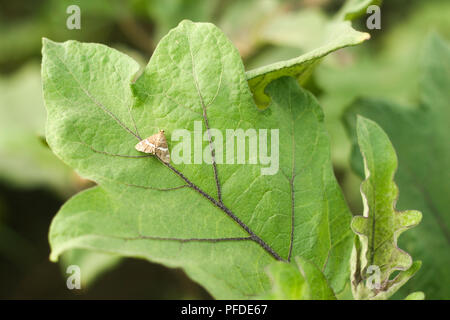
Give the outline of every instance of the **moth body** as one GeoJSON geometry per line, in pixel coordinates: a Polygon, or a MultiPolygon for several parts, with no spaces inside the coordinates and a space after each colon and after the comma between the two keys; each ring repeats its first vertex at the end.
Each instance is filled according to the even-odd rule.
{"type": "Polygon", "coordinates": [[[154,154],[161,160],[166,163],[170,163],[170,155],[166,138],[162,129],[160,132],[149,137],[139,142],[135,147],[138,151],[150,154],[154,154]]]}

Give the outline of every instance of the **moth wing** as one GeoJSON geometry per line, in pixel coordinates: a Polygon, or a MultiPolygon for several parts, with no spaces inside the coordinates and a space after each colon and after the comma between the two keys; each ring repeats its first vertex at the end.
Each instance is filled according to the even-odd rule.
{"type": "Polygon", "coordinates": [[[154,154],[159,157],[162,161],[166,163],[170,163],[170,155],[166,138],[163,131],[162,131],[149,137],[139,142],[135,147],[138,151],[146,153],[154,154]]]}
{"type": "Polygon", "coordinates": [[[162,131],[158,133],[156,139],[157,139],[157,143],[155,144],[157,147],[166,148],[167,150],[168,146],[167,141],[165,135],[163,131],[162,131]]]}
{"type": "Polygon", "coordinates": [[[162,160],[164,162],[168,164],[169,162],[170,164],[170,154],[168,150],[168,148],[158,147],[157,147],[155,152],[156,156],[162,160]]]}
{"type": "Polygon", "coordinates": [[[138,151],[146,153],[155,154],[155,144],[151,143],[149,140],[149,138],[148,138],[139,142],[135,147],[138,151]]]}
{"type": "Polygon", "coordinates": [[[155,134],[151,136],[150,136],[146,139],[148,142],[156,147],[158,146],[159,137],[160,133],[156,133],[158,134],[155,134]]]}

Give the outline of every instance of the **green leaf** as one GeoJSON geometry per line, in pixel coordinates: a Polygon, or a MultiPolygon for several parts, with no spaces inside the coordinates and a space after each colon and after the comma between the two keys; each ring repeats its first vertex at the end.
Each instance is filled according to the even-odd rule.
{"type": "MultiPolygon", "coordinates": [[[[450,151],[448,147],[450,112],[448,107],[450,80],[450,47],[435,35],[428,38],[423,58],[423,75],[421,83],[421,99],[419,107],[407,107],[377,99],[365,99],[355,102],[346,113],[346,122],[349,132],[353,131],[355,115],[360,114],[377,121],[389,135],[400,159],[400,164],[397,176],[398,185],[402,191],[398,203],[398,208],[403,209],[414,207],[423,212],[423,222],[412,232],[406,233],[400,240],[400,245],[424,263],[426,271],[421,271],[401,290],[399,298],[414,290],[420,289],[431,299],[445,299],[450,297],[450,288],[441,284],[450,282],[450,242],[449,233],[450,223],[448,190],[450,190],[450,151]]],[[[361,161],[354,149],[351,163],[356,170],[361,173],[361,161]]]]}
{"type": "Polygon", "coordinates": [[[356,299],[374,299],[387,298],[399,288],[394,284],[407,273],[406,282],[419,268],[414,267],[412,272],[407,271],[412,265],[412,257],[397,246],[397,239],[402,232],[418,224],[421,219],[421,212],[411,210],[400,212],[396,211],[395,205],[398,195],[398,189],[393,180],[397,165],[397,159],[395,151],[388,137],[376,123],[363,117],[358,117],[357,124],[357,132],[359,147],[364,160],[364,164],[366,180],[361,184],[361,193],[363,198],[364,208],[364,216],[354,216],[351,227],[358,236],[360,242],[355,244],[352,257],[352,276],[353,294],[356,299]],[[370,288],[366,282],[370,275],[378,271],[378,288],[370,288]],[[396,270],[400,270],[399,276],[392,280],[390,276],[396,270]]]}
{"type": "Polygon", "coordinates": [[[375,299],[384,300],[388,299],[415,275],[419,270],[423,262],[419,261],[414,261],[410,268],[407,270],[403,272],[401,272],[391,280],[389,286],[390,284],[389,290],[377,293],[375,299]]]}
{"type": "MultiPolygon", "coordinates": [[[[276,259],[287,260],[292,256],[302,256],[321,268],[334,292],[342,290],[348,278],[351,245],[350,214],[334,176],[330,160],[328,137],[323,125],[323,114],[314,97],[299,87],[293,78],[281,78],[266,88],[274,101],[266,111],[260,111],[254,104],[238,52],[219,29],[210,24],[184,21],[161,40],[143,74],[130,86],[138,67],[131,58],[105,46],[71,41],[61,44],[45,40],[43,51],[44,96],[48,112],[47,139],[54,152],[82,175],[98,182],[101,186],[78,195],[65,204],[54,220],[50,232],[53,261],[66,249],[85,248],[144,258],[173,267],[182,267],[190,277],[199,282],[218,298],[241,298],[253,296],[268,289],[268,279],[263,269],[276,259]],[[209,127],[223,132],[227,129],[279,129],[279,168],[270,175],[261,174],[269,166],[261,163],[228,164],[204,162],[163,164],[154,157],[143,157],[133,147],[142,138],[164,129],[172,155],[176,142],[171,139],[176,130],[182,128],[193,134],[200,129],[206,133],[206,121],[209,127]],[[138,156],[142,158],[127,158],[116,155],[138,156]]],[[[205,138],[200,149],[207,158],[211,153],[209,137],[205,138]]],[[[188,154],[192,160],[199,155],[193,146],[188,154]]],[[[246,160],[251,157],[246,147],[246,160]]]]}
{"type": "Polygon", "coordinates": [[[42,88],[38,65],[30,63],[11,76],[0,78],[0,178],[14,186],[28,188],[39,186],[45,186],[66,195],[74,191],[74,184],[76,177],[72,170],[61,162],[51,151],[43,140],[46,113],[42,100],[42,88]]]}
{"type": "Polygon", "coordinates": [[[272,291],[263,298],[267,299],[284,300],[335,300],[336,298],[332,290],[329,286],[325,277],[321,271],[312,263],[305,259],[296,256],[295,260],[296,264],[292,263],[277,262],[269,266],[267,271],[272,284],[272,291]]]}
{"type": "Polygon", "coordinates": [[[339,16],[329,21],[326,16],[315,10],[306,10],[295,13],[279,15],[278,19],[272,19],[262,32],[261,41],[272,43],[304,48],[306,52],[298,57],[289,60],[277,62],[269,65],[263,66],[247,72],[248,81],[256,103],[260,108],[264,108],[270,103],[270,99],[265,92],[266,86],[275,79],[285,76],[291,76],[296,78],[300,84],[303,84],[310,76],[315,65],[324,57],[332,52],[342,48],[359,44],[370,38],[369,33],[359,32],[353,29],[350,21],[345,21],[339,16]],[[310,30],[313,30],[315,35],[311,37],[310,30]],[[307,34],[300,30],[308,30],[307,34]]]}
{"type": "Polygon", "coordinates": [[[415,292],[408,295],[404,300],[424,300],[425,298],[425,296],[423,292],[417,291],[419,292],[415,292]]]}

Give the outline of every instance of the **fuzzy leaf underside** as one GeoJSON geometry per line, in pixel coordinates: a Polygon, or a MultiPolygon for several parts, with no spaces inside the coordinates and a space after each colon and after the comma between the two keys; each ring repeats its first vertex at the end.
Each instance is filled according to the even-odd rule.
{"type": "Polygon", "coordinates": [[[416,264],[413,269],[408,271],[413,265],[412,257],[397,246],[397,239],[402,232],[418,224],[421,219],[421,212],[411,210],[399,212],[394,208],[398,195],[398,189],[393,180],[397,167],[397,157],[394,149],[388,137],[378,125],[372,121],[362,117],[357,118],[357,134],[359,147],[364,160],[365,173],[366,179],[361,185],[361,193],[363,198],[364,210],[363,216],[355,216],[352,221],[351,226],[354,232],[358,235],[360,245],[355,245],[352,257],[352,283],[354,296],[358,299],[368,299],[387,298],[399,288],[394,284],[401,279],[408,280],[421,266],[416,264]],[[371,290],[367,288],[365,281],[368,276],[374,272],[373,267],[379,268],[380,274],[379,278],[381,287],[371,290]],[[400,270],[399,275],[393,280],[389,278],[395,270],[400,270]],[[404,279],[405,272],[409,276],[404,279]]]}
{"type": "MultiPolygon", "coordinates": [[[[328,138],[324,128],[322,111],[312,95],[300,88],[293,78],[280,78],[266,88],[273,101],[267,110],[261,112],[254,104],[239,54],[222,32],[212,25],[184,21],[161,40],[143,74],[131,85],[139,66],[131,58],[105,46],[71,41],[60,44],[44,40],[43,56],[44,97],[48,113],[47,140],[53,151],[81,175],[97,182],[100,186],[81,193],[67,202],[55,218],[50,229],[51,257],[55,261],[61,253],[72,248],[83,248],[148,259],[173,267],[180,267],[218,298],[247,298],[267,290],[269,281],[263,269],[275,258],[257,242],[248,239],[249,234],[216,205],[221,197],[225,206],[283,259],[288,259],[290,250],[293,256],[302,256],[321,268],[332,288],[339,293],[348,278],[348,261],[351,249],[350,215],[333,173],[330,159],[328,138]],[[224,131],[228,129],[279,129],[279,171],[273,175],[261,175],[262,164],[216,164],[216,176],[212,164],[171,164],[172,168],[180,172],[204,194],[197,191],[170,168],[153,157],[127,158],[118,155],[141,156],[133,147],[137,142],[161,129],[165,129],[170,151],[174,146],[170,136],[177,128],[194,132],[195,121],[199,121],[205,134],[207,119],[209,127],[224,131]]],[[[201,148],[208,153],[210,143],[206,138],[201,148]]]]}
{"type": "MultiPolygon", "coordinates": [[[[450,199],[448,195],[450,188],[450,150],[448,146],[450,112],[448,107],[450,80],[450,50],[448,44],[435,35],[431,35],[426,42],[422,55],[421,101],[417,107],[407,107],[379,99],[359,99],[347,110],[345,117],[347,128],[353,138],[356,114],[360,114],[377,122],[388,134],[397,152],[400,162],[396,180],[401,191],[397,207],[401,209],[412,207],[419,209],[423,214],[423,220],[414,231],[405,233],[400,239],[400,245],[415,257],[423,262],[425,267],[401,289],[400,298],[417,289],[424,291],[428,299],[440,299],[450,297],[449,287],[441,284],[450,282],[450,231],[450,199]]],[[[354,145],[352,156],[352,166],[360,175],[362,161],[354,145]]]]}

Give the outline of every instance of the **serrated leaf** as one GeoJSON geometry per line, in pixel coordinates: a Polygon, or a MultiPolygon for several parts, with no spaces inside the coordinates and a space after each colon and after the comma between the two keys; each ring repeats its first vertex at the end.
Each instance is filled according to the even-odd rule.
{"type": "MultiPolygon", "coordinates": [[[[450,217],[449,213],[450,204],[448,196],[450,176],[450,152],[448,145],[450,114],[448,106],[450,81],[450,50],[447,44],[435,35],[428,38],[423,57],[423,75],[421,83],[421,101],[419,106],[406,108],[397,104],[377,99],[365,99],[356,101],[346,113],[346,124],[351,134],[356,113],[377,121],[389,135],[400,159],[400,163],[397,178],[401,193],[398,203],[400,209],[414,207],[423,212],[423,222],[412,232],[406,233],[400,240],[400,245],[423,262],[426,270],[420,272],[402,288],[399,298],[403,297],[409,292],[419,289],[424,291],[428,299],[447,299],[450,295],[449,287],[441,284],[450,282],[450,243],[449,239],[450,217]]],[[[353,149],[352,164],[356,171],[361,172],[361,159],[353,149]]]]}
{"type": "Polygon", "coordinates": [[[359,32],[353,29],[350,21],[344,21],[342,17],[338,16],[330,21],[325,15],[316,10],[305,10],[296,13],[279,15],[278,19],[274,18],[270,21],[262,32],[261,41],[272,43],[279,45],[281,44],[306,49],[304,54],[292,59],[278,62],[252,70],[247,72],[248,81],[256,103],[260,108],[264,108],[270,103],[270,99],[265,92],[266,86],[275,79],[285,76],[291,76],[296,78],[300,84],[304,83],[310,76],[315,65],[324,57],[332,52],[342,48],[359,44],[370,38],[369,33],[359,32]],[[313,30],[315,36],[311,36],[309,30],[313,30]],[[292,32],[292,30],[301,30],[298,32],[292,32]],[[308,29],[308,33],[301,32],[308,29]]]}
{"type": "Polygon", "coordinates": [[[295,257],[295,263],[276,262],[268,267],[267,272],[271,280],[272,288],[271,292],[263,298],[278,300],[335,300],[336,298],[332,290],[329,286],[325,277],[321,271],[312,263],[307,260],[300,257],[295,257]]]}
{"type": "Polygon", "coordinates": [[[354,216],[351,225],[352,229],[358,236],[360,242],[355,244],[352,257],[352,278],[353,294],[356,299],[374,299],[387,298],[398,289],[397,281],[407,281],[419,268],[420,264],[413,265],[412,257],[397,246],[397,239],[402,232],[418,224],[421,219],[421,212],[412,210],[399,212],[394,208],[398,195],[398,189],[393,180],[397,167],[397,157],[394,149],[388,137],[375,122],[359,116],[357,120],[357,133],[359,148],[364,160],[364,168],[366,180],[361,184],[361,193],[363,198],[364,210],[363,216],[354,216]],[[376,269],[378,273],[378,287],[371,289],[365,281],[376,269]],[[399,275],[393,279],[389,278],[395,270],[400,270],[399,275]]]}
{"type": "Polygon", "coordinates": [[[396,292],[406,283],[418,272],[421,267],[422,263],[421,261],[414,261],[411,266],[410,268],[403,272],[401,272],[391,280],[390,279],[389,290],[377,293],[377,294],[374,299],[384,300],[388,299],[396,292]]]}
{"type": "MultiPolygon", "coordinates": [[[[44,96],[48,112],[47,139],[54,152],[82,175],[98,182],[102,186],[85,192],[71,199],[60,211],[53,222],[50,232],[53,261],[66,249],[85,248],[144,258],[173,267],[182,267],[190,277],[204,285],[215,297],[241,298],[253,296],[267,290],[268,280],[263,268],[276,259],[288,260],[290,256],[301,255],[321,268],[332,288],[339,293],[348,278],[348,261],[351,247],[350,214],[334,177],[330,160],[328,138],[323,126],[323,115],[315,99],[291,78],[278,79],[267,88],[273,102],[267,110],[261,112],[254,104],[238,52],[220,31],[212,25],[185,21],[162,39],[144,72],[129,90],[138,67],[131,58],[105,46],[71,41],[61,44],[44,40],[43,62],[44,96]],[[127,158],[116,155],[141,156],[133,147],[142,138],[164,128],[171,151],[176,143],[171,140],[172,133],[181,128],[193,133],[197,122],[206,133],[206,119],[210,128],[225,129],[279,129],[279,170],[272,175],[263,175],[261,170],[268,165],[258,164],[213,164],[202,162],[198,164],[174,163],[166,166],[153,157],[127,158]]],[[[211,152],[209,138],[201,143],[206,155],[211,152]]],[[[191,150],[191,159],[197,156],[191,150]]]]}
{"type": "Polygon", "coordinates": [[[104,190],[98,186],[78,194],[64,205],[53,221],[50,230],[51,258],[54,262],[61,253],[74,248],[80,248],[114,253],[126,257],[142,258],[165,265],[172,268],[177,267],[183,268],[190,278],[202,285],[218,298],[249,298],[256,294],[266,290],[268,281],[262,269],[274,260],[253,241],[195,241],[195,239],[215,239],[245,236],[243,232],[227,221],[225,217],[202,201],[190,195],[181,194],[169,195],[163,199],[145,191],[126,187],[116,190],[104,190]],[[164,208],[158,201],[168,201],[168,208],[164,208]],[[177,202],[174,198],[181,200],[177,202]]]}

